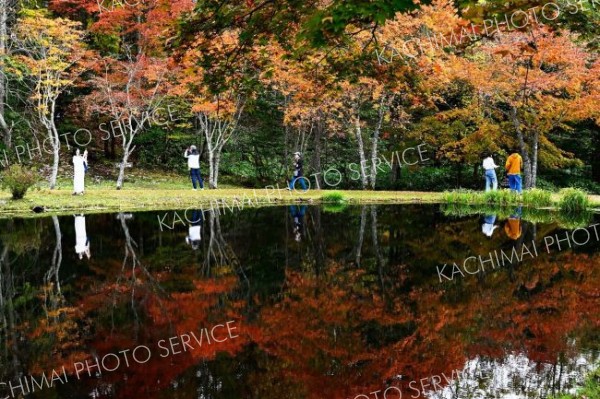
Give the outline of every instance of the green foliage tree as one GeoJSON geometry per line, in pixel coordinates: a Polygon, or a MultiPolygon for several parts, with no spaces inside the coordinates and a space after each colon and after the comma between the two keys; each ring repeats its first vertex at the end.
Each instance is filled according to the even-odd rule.
{"type": "Polygon", "coordinates": [[[18,164],[13,164],[2,173],[2,179],[1,184],[3,188],[10,190],[13,199],[18,200],[24,198],[27,191],[30,188],[36,183],[37,179],[34,171],[18,164]]]}

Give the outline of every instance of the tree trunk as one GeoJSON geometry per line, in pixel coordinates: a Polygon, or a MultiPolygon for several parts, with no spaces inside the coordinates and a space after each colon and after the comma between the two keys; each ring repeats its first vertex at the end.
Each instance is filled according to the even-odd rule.
{"type": "Polygon", "coordinates": [[[596,154],[600,153],[600,128],[592,128],[593,133],[592,134],[593,150],[590,162],[592,169],[592,178],[595,182],[600,183],[600,158],[596,154]]]}
{"type": "Polygon", "coordinates": [[[380,133],[385,113],[385,109],[384,104],[386,99],[386,95],[382,95],[379,106],[378,116],[378,120],[377,125],[374,131],[372,140],[371,161],[371,168],[370,177],[371,189],[375,190],[376,185],[377,169],[378,163],[376,162],[378,159],[378,146],[380,133]]]}
{"type": "Polygon", "coordinates": [[[519,141],[520,151],[523,158],[523,162],[524,184],[525,188],[529,188],[532,175],[532,168],[531,161],[528,150],[526,145],[524,136],[518,116],[516,107],[512,107],[511,110],[510,116],[516,131],[518,140],[519,141]]]}
{"type": "Polygon", "coordinates": [[[137,135],[142,129],[145,123],[143,119],[140,124],[134,128],[131,123],[131,121],[129,122],[128,131],[128,137],[123,136],[123,154],[121,164],[119,168],[119,174],[117,180],[116,189],[119,190],[122,188],[124,182],[125,170],[129,158],[137,146],[132,145],[134,139],[137,135]]]}
{"type": "MultiPolygon", "coordinates": [[[[9,149],[11,142],[11,132],[4,118],[6,93],[6,82],[4,74],[1,70],[0,73],[0,131],[5,145],[9,149]]],[[[0,57],[4,57],[6,55],[7,47],[6,43],[7,33],[8,5],[8,0],[0,0],[0,57]]]]}
{"type": "Polygon", "coordinates": [[[3,308],[8,316],[6,319],[6,325],[4,330],[6,335],[6,341],[11,343],[11,347],[13,368],[12,372],[14,373],[15,377],[19,378],[22,376],[21,363],[19,353],[17,329],[17,324],[15,314],[15,307],[12,299],[16,296],[14,278],[11,268],[11,263],[8,257],[9,250],[7,245],[5,247],[2,255],[0,258],[0,283],[4,283],[5,288],[3,293],[4,297],[3,302],[3,308]]]}
{"type": "Polygon", "coordinates": [[[124,151],[121,163],[119,169],[119,173],[116,186],[117,190],[121,189],[123,185],[125,173],[125,168],[128,161],[129,155],[130,157],[130,152],[128,148],[124,148],[124,151]]]}
{"type": "Polygon", "coordinates": [[[209,172],[208,179],[208,186],[211,190],[215,188],[214,184],[215,176],[215,164],[216,164],[215,160],[216,150],[215,150],[210,142],[207,142],[208,165],[209,172]]]}
{"type": "Polygon", "coordinates": [[[244,106],[243,99],[238,98],[238,103],[236,107],[236,112],[232,120],[223,120],[218,117],[211,117],[204,113],[196,113],[196,119],[205,136],[209,165],[209,188],[216,189],[218,185],[218,174],[220,163],[220,159],[223,148],[232,137],[237,130],[237,126],[241,117],[244,106]]]}
{"type": "Polygon", "coordinates": [[[212,183],[212,187],[213,189],[217,189],[218,185],[219,169],[221,157],[221,154],[222,148],[218,148],[215,152],[214,169],[213,174],[214,174],[212,183]]]}
{"type": "Polygon", "coordinates": [[[320,118],[317,120],[314,141],[314,147],[312,167],[315,174],[314,176],[316,183],[315,185],[317,189],[322,187],[322,178],[321,155],[321,144],[323,132],[323,124],[320,118]]]}
{"type": "Polygon", "coordinates": [[[104,152],[105,157],[110,158],[109,148],[109,144],[108,140],[103,140],[104,152]]]}
{"type": "Polygon", "coordinates": [[[110,140],[110,159],[116,159],[116,139],[113,137],[111,137],[110,140]]]}
{"type": "Polygon", "coordinates": [[[383,301],[386,302],[386,295],[384,273],[384,266],[385,262],[379,245],[378,236],[378,228],[377,213],[377,209],[375,205],[371,205],[371,221],[373,246],[376,257],[376,261],[378,272],[381,288],[381,292],[383,301]]]}
{"type": "Polygon", "coordinates": [[[363,205],[361,211],[360,223],[358,241],[356,245],[355,254],[355,263],[356,267],[360,268],[361,264],[362,250],[364,239],[365,228],[366,224],[367,210],[365,205],[363,205]]]}
{"type": "MultiPolygon", "coordinates": [[[[60,283],[59,274],[62,261],[62,237],[59,220],[57,216],[52,216],[52,219],[55,231],[56,242],[52,258],[51,266],[46,273],[44,277],[44,282],[50,291],[47,296],[47,303],[46,318],[49,314],[49,311],[55,314],[60,305],[62,298],[61,285],[60,283]]],[[[57,321],[56,316],[55,317],[54,321],[57,321]]]]}
{"type": "Polygon", "coordinates": [[[314,261],[315,271],[315,276],[317,277],[321,276],[323,269],[324,271],[326,255],[325,244],[323,231],[322,224],[322,216],[321,207],[312,207],[308,209],[310,213],[311,212],[314,229],[314,236],[313,245],[315,257],[315,263],[314,261]]]}
{"type": "Polygon", "coordinates": [[[282,171],[282,175],[286,178],[287,178],[288,172],[287,164],[290,158],[289,147],[289,143],[290,141],[289,136],[290,136],[288,124],[284,124],[284,147],[283,154],[282,171]]]}
{"type": "Polygon", "coordinates": [[[48,276],[54,276],[56,282],[57,290],[60,291],[60,282],[58,278],[61,265],[62,261],[62,237],[59,220],[57,216],[52,216],[52,219],[55,231],[56,242],[52,259],[52,263],[51,272],[48,273],[48,276]]]}
{"type": "Polygon", "coordinates": [[[392,168],[390,182],[391,182],[394,189],[398,189],[399,187],[399,183],[401,179],[402,175],[402,170],[400,165],[397,161],[396,163],[392,163],[392,168]]]}
{"type": "Polygon", "coordinates": [[[358,150],[360,161],[360,172],[362,187],[364,189],[366,189],[368,185],[368,178],[365,171],[366,159],[364,148],[360,123],[360,117],[357,115],[355,118],[355,132],[358,144],[358,150]]]}
{"type": "Polygon", "coordinates": [[[532,140],[532,159],[531,172],[529,184],[524,187],[528,189],[535,188],[537,183],[537,176],[539,144],[539,132],[536,130],[532,140]]]}
{"type": "Polygon", "coordinates": [[[240,275],[247,281],[247,277],[237,256],[233,249],[225,239],[222,232],[220,222],[220,214],[218,209],[208,212],[208,224],[209,232],[208,236],[204,233],[205,241],[208,237],[208,245],[206,249],[203,268],[202,275],[206,277],[210,277],[213,270],[217,267],[225,267],[232,270],[240,275]]]}
{"type": "MultiPolygon", "coordinates": [[[[12,145],[12,131],[10,127],[8,125],[4,118],[4,110],[0,111],[0,137],[1,135],[5,146],[9,149],[12,145]]],[[[1,82],[2,78],[0,75],[0,80],[1,82]]],[[[1,102],[3,100],[0,100],[0,104],[1,102]]]]}
{"type": "Polygon", "coordinates": [[[214,174],[214,151],[211,149],[209,149],[208,152],[209,172],[208,186],[212,189],[213,188],[214,174]]]}
{"type": "MultiPolygon", "coordinates": [[[[56,188],[56,186],[58,171],[60,155],[60,142],[58,132],[54,126],[49,126],[48,133],[52,140],[53,159],[52,170],[50,180],[50,189],[52,190],[56,188]]],[[[53,124],[53,121],[50,122],[53,124]]]]}
{"type": "Polygon", "coordinates": [[[206,142],[206,150],[208,157],[208,186],[211,190],[216,188],[215,181],[216,174],[215,172],[217,164],[216,159],[216,155],[218,148],[216,144],[211,141],[211,129],[210,122],[209,118],[201,114],[197,114],[197,119],[200,124],[203,131],[206,142]]]}

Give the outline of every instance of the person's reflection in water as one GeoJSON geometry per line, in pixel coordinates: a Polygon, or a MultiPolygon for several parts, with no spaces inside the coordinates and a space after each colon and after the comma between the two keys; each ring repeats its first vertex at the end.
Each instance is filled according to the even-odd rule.
{"type": "Polygon", "coordinates": [[[86,228],[86,223],[84,215],[75,215],[75,219],[74,219],[76,239],[75,252],[79,255],[79,259],[83,259],[84,254],[89,260],[91,258],[89,237],[88,239],[86,228]]]}
{"type": "Polygon", "coordinates": [[[293,219],[293,229],[294,237],[295,241],[300,242],[302,237],[303,231],[304,221],[304,217],[306,210],[306,205],[302,205],[300,206],[296,205],[292,205],[290,208],[290,213],[293,219]]]}
{"type": "Polygon", "coordinates": [[[508,237],[513,240],[517,240],[521,237],[522,233],[521,219],[522,215],[522,207],[520,206],[515,209],[515,213],[511,214],[505,225],[505,231],[508,237]]]}
{"type": "Polygon", "coordinates": [[[496,220],[496,216],[497,215],[494,214],[490,215],[486,215],[484,218],[484,222],[482,225],[482,233],[488,237],[491,238],[495,229],[499,227],[498,225],[495,225],[496,220]]]}
{"type": "MultiPolygon", "coordinates": [[[[518,206],[510,216],[505,225],[505,232],[509,238],[513,241],[511,251],[513,250],[522,257],[523,245],[525,235],[523,230],[522,215],[522,207],[518,206]]],[[[518,256],[513,259],[512,256],[507,266],[510,280],[512,282],[516,281],[515,273],[515,269],[521,262],[518,256]]],[[[527,226],[525,222],[525,227],[527,226]]]]}
{"type": "Polygon", "coordinates": [[[193,250],[197,250],[199,248],[201,241],[201,228],[203,220],[202,210],[194,210],[192,213],[192,218],[187,220],[190,221],[189,227],[188,234],[185,239],[186,243],[191,246],[193,250]]]}

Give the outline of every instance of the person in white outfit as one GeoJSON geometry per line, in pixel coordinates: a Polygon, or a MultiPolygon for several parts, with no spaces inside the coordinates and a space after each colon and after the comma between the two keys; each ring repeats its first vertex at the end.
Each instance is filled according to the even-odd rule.
{"type": "Polygon", "coordinates": [[[84,254],[89,260],[91,258],[90,245],[86,230],[86,224],[84,215],[75,215],[75,229],[76,239],[75,252],[79,255],[79,259],[83,259],[84,254]]]}
{"type": "Polygon", "coordinates": [[[74,186],[73,195],[83,195],[85,190],[85,170],[87,162],[87,149],[81,156],[79,149],[77,149],[72,161],[74,166],[74,186]]]}
{"type": "Polygon", "coordinates": [[[202,211],[194,210],[192,213],[192,217],[189,225],[188,234],[185,239],[186,243],[191,246],[193,250],[197,250],[201,242],[201,228],[203,220],[202,211]]]}
{"type": "Polygon", "coordinates": [[[200,189],[203,190],[204,188],[203,184],[203,180],[200,174],[200,164],[199,162],[200,156],[195,145],[192,145],[185,151],[184,156],[187,160],[193,187],[193,190],[196,191],[197,187],[196,181],[198,182],[200,189]]]}
{"type": "Polygon", "coordinates": [[[489,154],[483,161],[483,168],[485,172],[486,187],[485,190],[486,192],[490,191],[490,186],[495,191],[497,190],[498,184],[497,178],[495,170],[498,166],[495,163],[492,157],[492,154],[489,154]]]}

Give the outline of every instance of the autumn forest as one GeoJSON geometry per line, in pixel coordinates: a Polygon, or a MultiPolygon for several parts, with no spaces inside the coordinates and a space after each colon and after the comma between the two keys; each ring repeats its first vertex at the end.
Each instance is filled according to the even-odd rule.
{"type": "Polygon", "coordinates": [[[255,399],[600,399],[600,1],[594,0],[49,0],[0,0],[0,398],[255,399]],[[517,175],[523,184],[523,193],[513,187],[517,175]]]}
{"type": "Polygon", "coordinates": [[[197,145],[207,186],[216,188],[221,180],[229,184],[264,187],[290,175],[292,153],[302,152],[307,174],[320,173],[313,178],[322,187],[323,172],[332,167],[347,176],[349,163],[365,164],[357,178],[344,178],[344,188],[414,189],[434,192],[458,187],[481,188],[481,158],[491,150],[501,163],[516,148],[523,156],[524,186],[551,189],[575,185],[593,193],[599,192],[600,165],[594,154],[599,150],[599,97],[598,25],[600,5],[595,1],[564,2],[508,2],[501,6],[494,3],[438,1],[414,4],[407,0],[342,1],[162,1],[60,0],[45,2],[3,0],[0,4],[0,130],[3,146],[3,164],[21,163],[41,166],[51,188],[67,175],[74,148],[89,149],[90,176],[111,181],[120,189],[133,172],[150,170],[183,172],[182,152],[191,144],[197,145]],[[399,161],[378,174],[375,159],[418,144],[426,144],[430,155],[427,161],[406,169],[399,161]]]}

